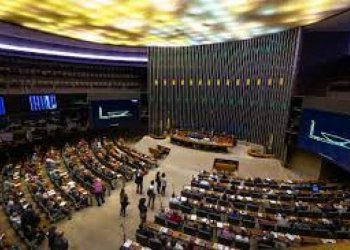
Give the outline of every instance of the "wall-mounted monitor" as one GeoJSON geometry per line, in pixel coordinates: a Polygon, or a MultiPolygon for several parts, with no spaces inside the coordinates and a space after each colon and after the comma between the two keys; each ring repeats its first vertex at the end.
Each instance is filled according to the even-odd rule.
{"type": "Polygon", "coordinates": [[[299,145],[302,149],[316,153],[335,163],[339,166],[349,171],[350,171],[350,115],[329,112],[312,109],[304,109],[302,121],[299,136],[299,145]]]}
{"type": "Polygon", "coordinates": [[[4,97],[0,97],[0,115],[5,115],[6,113],[5,106],[5,102],[4,97]]]}
{"type": "Polygon", "coordinates": [[[46,95],[29,95],[29,99],[30,109],[32,111],[39,111],[52,110],[56,110],[57,108],[56,94],[48,94],[46,95]]]}
{"type": "Polygon", "coordinates": [[[91,102],[91,116],[94,127],[99,128],[117,127],[121,127],[125,128],[128,127],[135,126],[139,120],[139,99],[132,99],[130,100],[100,100],[91,102]]]}

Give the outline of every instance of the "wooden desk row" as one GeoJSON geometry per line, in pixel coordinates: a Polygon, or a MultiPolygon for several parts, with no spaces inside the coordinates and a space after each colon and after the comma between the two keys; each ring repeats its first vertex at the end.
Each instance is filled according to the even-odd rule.
{"type": "MultiPolygon", "coordinates": [[[[226,213],[234,211],[240,213],[241,215],[243,211],[245,215],[249,215],[256,218],[263,219],[271,221],[275,221],[278,219],[277,218],[276,214],[271,214],[264,212],[265,213],[258,212],[248,211],[250,210],[235,209],[231,207],[223,206],[208,204],[202,204],[208,208],[218,208],[219,212],[226,213]]],[[[311,221],[318,224],[322,223],[325,218],[311,219],[307,217],[298,217],[300,219],[305,222],[309,223],[311,221]]],[[[184,201],[189,201],[190,204],[196,207],[198,207],[200,203],[198,200],[192,199],[185,197],[180,198],[184,201]]],[[[287,216],[288,219],[293,220],[297,219],[298,218],[295,216],[287,216]]],[[[344,225],[350,225],[350,221],[348,220],[344,220],[343,219],[344,225]]]]}

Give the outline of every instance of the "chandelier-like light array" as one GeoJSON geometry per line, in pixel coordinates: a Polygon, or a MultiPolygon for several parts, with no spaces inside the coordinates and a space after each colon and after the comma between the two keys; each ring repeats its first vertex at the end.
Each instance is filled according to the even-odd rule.
{"type": "Polygon", "coordinates": [[[350,0],[0,0],[0,19],[27,27],[59,35],[97,43],[136,46],[183,46],[214,43],[230,40],[241,40],[265,34],[278,32],[290,28],[310,24],[350,7],[350,0]]]}

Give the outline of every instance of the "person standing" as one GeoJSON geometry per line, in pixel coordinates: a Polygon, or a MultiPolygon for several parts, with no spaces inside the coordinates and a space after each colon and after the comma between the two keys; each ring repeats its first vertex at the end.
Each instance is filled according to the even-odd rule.
{"type": "Polygon", "coordinates": [[[120,192],[120,202],[121,204],[124,199],[125,194],[125,190],[123,187],[120,192]]]}
{"type": "Polygon", "coordinates": [[[165,195],[167,183],[167,181],[165,173],[163,172],[161,176],[161,193],[164,197],[165,195]]]}
{"type": "Polygon", "coordinates": [[[152,206],[151,207],[153,210],[154,208],[154,204],[157,190],[156,189],[154,180],[152,180],[150,185],[147,191],[148,201],[148,207],[152,206]]]}
{"type": "Polygon", "coordinates": [[[93,184],[94,194],[95,194],[95,198],[98,204],[98,206],[100,206],[102,205],[100,204],[105,202],[104,198],[104,194],[103,185],[100,179],[98,178],[96,178],[93,184]]]}
{"type": "Polygon", "coordinates": [[[138,170],[136,174],[135,181],[136,185],[137,183],[137,188],[136,193],[138,194],[142,194],[143,192],[143,178],[145,174],[145,172],[143,168],[141,168],[139,169],[138,170]]]}
{"type": "Polygon", "coordinates": [[[125,193],[123,197],[123,200],[121,202],[121,210],[120,215],[124,217],[126,216],[126,209],[129,204],[130,204],[128,200],[128,195],[125,193]]]}
{"type": "Polygon", "coordinates": [[[56,233],[57,227],[55,226],[51,226],[48,230],[47,234],[48,242],[49,249],[53,249],[55,237],[56,237],[56,233]]]}
{"type": "Polygon", "coordinates": [[[157,193],[160,194],[161,192],[161,176],[159,170],[156,174],[155,181],[157,185],[157,193]]]}
{"type": "Polygon", "coordinates": [[[140,198],[138,207],[140,216],[140,220],[141,220],[140,226],[143,226],[146,221],[147,217],[147,208],[145,204],[146,203],[146,199],[144,198],[140,198]]]}

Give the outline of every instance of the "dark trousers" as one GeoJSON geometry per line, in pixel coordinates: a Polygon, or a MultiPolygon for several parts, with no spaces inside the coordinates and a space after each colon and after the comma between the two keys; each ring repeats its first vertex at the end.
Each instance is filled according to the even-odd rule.
{"type": "Polygon", "coordinates": [[[157,182],[157,191],[159,195],[161,192],[161,183],[159,182],[157,182]]]}
{"type": "Polygon", "coordinates": [[[139,183],[137,183],[137,189],[136,193],[142,194],[143,190],[143,182],[139,183]]]}
{"type": "Polygon", "coordinates": [[[148,207],[152,206],[150,207],[153,209],[154,208],[155,196],[156,195],[150,195],[152,196],[148,196],[148,207]]]}
{"type": "Polygon", "coordinates": [[[121,208],[120,215],[125,217],[126,213],[126,210],[127,206],[123,205],[121,205],[121,208]]]}
{"type": "Polygon", "coordinates": [[[100,204],[105,202],[103,193],[102,192],[100,193],[95,193],[95,198],[98,204],[98,206],[100,206],[102,205],[100,204]]]}
{"type": "Polygon", "coordinates": [[[166,186],[162,186],[161,191],[161,193],[164,197],[165,195],[166,186]]]}

